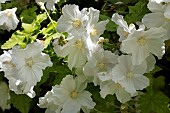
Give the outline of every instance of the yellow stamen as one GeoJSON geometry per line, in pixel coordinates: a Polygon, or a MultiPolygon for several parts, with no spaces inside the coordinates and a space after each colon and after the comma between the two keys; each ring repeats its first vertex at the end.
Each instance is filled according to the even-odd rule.
{"type": "Polygon", "coordinates": [[[71,98],[75,99],[76,97],[77,99],[78,93],[76,91],[72,91],[71,94],[71,98]]]}
{"type": "Polygon", "coordinates": [[[73,27],[78,28],[81,26],[81,21],[77,19],[73,21],[72,24],[73,27]]]}
{"type": "Polygon", "coordinates": [[[76,40],[75,45],[76,48],[78,49],[82,49],[83,45],[82,41],[78,40],[76,40]]]}

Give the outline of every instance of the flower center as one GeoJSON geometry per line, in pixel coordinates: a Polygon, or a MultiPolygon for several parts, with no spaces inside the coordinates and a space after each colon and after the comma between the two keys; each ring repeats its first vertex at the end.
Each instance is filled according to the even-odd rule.
{"type": "Polygon", "coordinates": [[[90,33],[91,36],[96,36],[97,34],[97,29],[93,28],[90,33]]]}
{"type": "Polygon", "coordinates": [[[146,44],[146,40],[142,37],[138,39],[139,44],[142,46],[144,46],[146,44]]]}
{"type": "Polygon", "coordinates": [[[134,75],[131,71],[127,73],[127,78],[132,78],[134,75]]]}
{"type": "Polygon", "coordinates": [[[81,21],[77,19],[73,21],[72,24],[73,27],[77,28],[81,26],[81,21]]]}
{"type": "Polygon", "coordinates": [[[113,89],[117,89],[122,86],[118,83],[116,83],[113,85],[113,89]]]}
{"type": "Polygon", "coordinates": [[[11,12],[7,12],[6,14],[8,17],[12,17],[12,13],[11,12]]]}
{"type": "Polygon", "coordinates": [[[76,97],[77,99],[78,94],[75,90],[71,92],[71,98],[75,99],[76,97]]]}
{"type": "Polygon", "coordinates": [[[104,63],[99,63],[98,65],[100,69],[104,69],[105,65],[104,63]]]}
{"type": "Polygon", "coordinates": [[[31,67],[32,67],[33,63],[33,62],[32,58],[27,58],[29,59],[25,59],[25,62],[26,66],[31,67]]]}
{"type": "Polygon", "coordinates": [[[76,48],[78,49],[82,49],[83,45],[82,41],[78,40],[76,40],[75,45],[76,48]]]}
{"type": "Polygon", "coordinates": [[[125,31],[123,31],[123,35],[126,39],[128,37],[129,33],[125,31]]]}

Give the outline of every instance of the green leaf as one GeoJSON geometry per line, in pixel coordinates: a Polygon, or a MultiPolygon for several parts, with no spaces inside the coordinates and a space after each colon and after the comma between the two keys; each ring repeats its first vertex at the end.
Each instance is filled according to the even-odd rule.
{"type": "Polygon", "coordinates": [[[54,81],[53,84],[55,85],[56,84],[60,84],[60,83],[65,76],[69,74],[71,74],[71,72],[68,67],[69,66],[63,65],[57,65],[56,68],[57,73],[54,74],[56,75],[52,74],[55,76],[56,76],[54,81]]]}
{"type": "Polygon", "coordinates": [[[30,98],[26,95],[22,94],[18,95],[13,92],[11,92],[10,95],[10,100],[8,102],[9,104],[13,104],[14,107],[18,109],[21,113],[28,113],[29,111],[30,106],[31,98],[30,98]]]}
{"type": "Polygon", "coordinates": [[[37,23],[40,23],[47,19],[47,16],[45,12],[44,13],[37,15],[36,20],[37,23]]]}
{"type": "Polygon", "coordinates": [[[15,31],[17,32],[13,33],[11,38],[7,41],[6,40],[6,44],[5,42],[1,47],[1,49],[10,49],[17,44],[18,44],[22,47],[23,47],[27,45],[23,42],[26,36],[27,35],[19,31],[15,31]]]}
{"type": "Polygon", "coordinates": [[[154,78],[154,74],[160,71],[161,70],[163,70],[161,68],[156,65],[155,66],[155,67],[150,73],[144,74],[149,78],[150,82],[149,88],[148,86],[146,89],[146,90],[151,92],[155,90],[159,90],[159,88],[163,87],[165,83],[164,78],[163,76],[159,76],[158,78],[154,78]]]}
{"type": "Polygon", "coordinates": [[[44,36],[46,37],[44,43],[44,47],[47,48],[47,46],[51,43],[52,39],[60,38],[60,37],[64,35],[60,33],[54,33],[56,34],[52,34],[51,36],[44,36]]]}
{"type": "Polygon", "coordinates": [[[164,87],[165,85],[165,77],[164,76],[160,76],[156,78],[155,77],[153,87],[154,89],[158,89],[158,90],[164,87]]]}
{"type": "Polygon", "coordinates": [[[97,87],[95,86],[91,83],[89,84],[88,85],[86,89],[92,93],[92,96],[93,100],[96,104],[95,108],[91,110],[91,113],[115,113],[112,111],[115,111],[115,106],[118,107],[114,101],[115,101],[115,96],[113,95],[107,95],[105,99],[101,98],[100,93],[99,95],[100,90],[98,86],[97,87]]]}
{"type": "Polygon", "coordinates": [[[139,2],[134,5],[136,6],[131,6],[127,7],[129,8],[129,14],[126,15],[124,19],[126,20],[128,24],[138,22],[136,21],[141,21],[144,15],[150,11],[147,9],[147,2],[145,2],[139,1],[139,2]]]}
{"type": "Polygon", "coordinates": [[[43,35],[49,34],[55,32],[56,32],[56,30],[57,22],[55,21],[54,20],[52,25],[51,21],[47,26],[47,28],[43,28],[41,31],[43,35]]]}
{"type": "Polygon", "coordinates": [[[3,80],[4,74],[3,72],[0,72],[0,82],[3,80]]]}
{"type": "Polygon", "coordinates": [[[35,6],[33,7],[23,11],[20,16],[21,22],[26,23],[27,23],[31,24],[36,18],[36,13],[37,7],[35,6]]]}
{"type": "Polygon", "coordinates": [[[99,20],[102,21],[109,19],[109,21],[107,25],[106,26],[106,30],[108,31],[112,31],[110,32],[115,31],[117,30],[117,26],[112,20],[111,22],[111,18],[107,16],[100,14],[99,16],[99,20]]]}
{"type": "Polygon", "coordinates": [[[170,111],[168,109],[168,102],[170,102],[170,99],[165,95],[161,92],[159,91],[155,92],[148,92],[144,94],[146,95],[141,96],[141,98],[139,100],[140,107],[141,111],[141,113],[169,113],[170,111]]]}
{"type": "Polygon", "coordinates": [[[35,29],[36,31],[36,27],[34,25],[36,24],[32,24],[22,23],[22,27],[23,27],[25,32],[28,33],[32,33],[35,29]]]}

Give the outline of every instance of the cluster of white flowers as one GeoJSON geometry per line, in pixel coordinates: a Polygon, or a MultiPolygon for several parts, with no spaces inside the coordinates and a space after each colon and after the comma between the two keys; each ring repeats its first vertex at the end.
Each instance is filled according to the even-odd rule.
{"type": "Polygon", "coordinates": [[[17,18],[16,14],[15,13],[17,9],[18,8],[6,9],[3,11],[1,11],[1,3],[5,3],[6,1],[10,1],[8,0],[0,0],[0,29],[4,30],[8,30],[8,31],[16,29],[17,25],[18,25],[19,21],[17,18]]]}
{"type": "MultiPolygon", "coordinates": [[[[170,0],[149,0],[148,7],[152,13],[146,14],[142,20],[143,24],[137,27],[133,24],[128,25],[123,16],[116,13],[113,15],[111,20],[118,25],[117,33],[120,37],[119,40],[121,44],[119,50],[123,53],[120,56],[107,50],[103,50],[103,42],[106,40],[102,37],[99,37],[103,34],[109,20],[99,21],[99,17],[100,11],[91,7],[80,10],[77,5],[65,5],[62,9],[62,14],[58,21],[57,32],[68,32],[68,37],[61,36],[53,41],[54,50],[57,56],[67,58],[68,67],[72,71],[74,67],[77,76],[73,79],[73,75],[68,75],[62,80],[60,85],[53,86],[51,91],[48,91],[44,97],[39,98],[39,107],[46,108],[46,113],[78,113],[82,109],[85,113],[89,113],[94,107],[96,102],[92,102],[91,93],[85,90],[88,83],[92,82],[95,86],[100,85],[100,94],[103,99],[109,94],[115,94],[117,98],[121,103],[125,103],[138,94],[138,90],[142,90],[148,86],[149,86],[149,79],[143,75],[153,70],[156,62],[155,57],[162,58],[165,52],[165,45],[164,41],[170,38],[168,37],[170,32],[170,0]]],[[[13,91],[17,94],[26,94],[32,98],[36,95],[33,90],[34,86],[40,81],[43,74],[42,70],[43,70],[48,66],[52,66],[52,63],[48,54],[42,53],[44,48],[42,44],[38,42],[34,42],[27,45],[25,49],[22,49],[18,46],[14,46],[11,50],[5,51],[0,57],[0,71],[4,71],[4,76],[9,80],[9,89],[13,91]]],[[[19,21],[15,14],[17,8],[0,11],[0,29],[13,30],[16,28],[19,21]]],[[[59,2],[59,0],[35,0],[39,4],[46,4],[47,9],[54,11],[55,9],[55,3],[59,2]]],[[[7,94],[3,101],[5,105],[0,102],[0,106],[4,109],[7,107],[5,101],[10,97],[7,94]]],[[[4,3],[5,0],[0,0],[0,3],[4,3]]]]}
{"type": "Polygon", "coordinates": [[[99,42],[100,35],[104,32],[106,24],[108,23],[108,20],[98,22],[99,20],[99,11],[93,8],[88,8],[90,9],[85,8],[80,11],[78,6],[76,5],[65,5],[62,10],[63,15],[58,19],[58,23],[57,30],[60,32],[68,32],[68,37],[65,39],[56,39],[53,44],[54,46],[54,50],[58,56],[64,57],[68,56],[68,66],[71,70],[74,66],[76,68],[82,66],[86,63],[87,60],[89,60],[94,52],[99,50],[100,48],[101,50],[101,45],[97,42],[99,42]],[[62,43],[60,42],[64,42],[64,44],[62,43]]]}
{"type": "Polygon", "coordinates": [[[148,9],[152,12],[150,13],[145,15],[143,19],[142,18],[142,22],[146,25],[146,27],[150,28],[154,28],[155,26],[156,28],[163,27],[166,31],[166,35],[162,38],[165,40],[166,40],[170,39],[169,34],[170,36],[170,0],[150,0],[147,6],[148,6],[148,9]]]}
{"type": "Polygon", "coordinates": [[[95,9],[91,8],[85,8],[80,11],[78,5],[65,5],[62,10],[63,15],[58,19],[58,23],[57,30],[60,32],[68,32],[68,38],[63,37],[59,39],[56,39],[53,43],[56,54],[61,57],[65,57],[68,56],[68,67],[71,69],[76,67],[76,73],[80,82],[92,82],[96,85],[100,86],[101,92],[100,90],[101,97],[105,98],[109,94],[116,94],[117,99],[121,102],[124,103],[130,100],[134,96],[138,94],[137,90],[142,90],[148,86],[149,86],[149,79],[143,75],[154,69],[156,61],[154,55],[161,59],[165,52],[165,46],[164,42],[167,31],[164,27],[153,27],[146,30],[145,25],[143,25],[147,23],[141,24],[136,30],[136,26],[133,24],[128,25],[121,15],[117,14],[118,13],[113,14],[112,19],[118,26],[117,33],[120,37],[119,40],[121,43],[120,49],[123,54],[129,54],[119,56],[109,51],[104,50],[100,41],[100,36],[104,31],[108,20],[98,22],[99,20],[99,11],[95,9]]]}
{"type": "Polygon", "coordinates": [[[5,51],[0,57],[0,65],[1,71],[4,71],[5,75],[4,75],[9,81],[9,88],[17,94],[26,94],[30,97],[33,98],[35,95],[35,91],[34,93],[33,89],[37,82],[39,82],[43,74],[42,69],[44,69],[48,66],[52,66],[52,61],[51,63],[49,55],[42,53],[43,47],[43,46],[41,43],[37,42],[33,42],[33,43],[26,45],[28,46],[24,49],[22,49],[18,46],[15,46],[11,49],[13,50],[5,51]]]}

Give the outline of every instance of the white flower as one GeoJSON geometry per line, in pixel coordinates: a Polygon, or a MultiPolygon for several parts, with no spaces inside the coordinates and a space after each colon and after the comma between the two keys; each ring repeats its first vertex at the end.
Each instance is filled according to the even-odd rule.
{"type": "MultiPolygon", "coordinates": [[[[87,85],[86,83],[79,82],[77,78],[75,80],[72,75],[66,75],[66,77],[62,80],[60,85],[57,85],[52,88],[51,95],[48,91],[48,93],[46,97],[44,97],[43,102],[42,102],[42,98],[41,101],[40,99],[41,103],[43,103],[44,107],[49,106],[47,107],[51,106],[47,104],[47,103],[51,102],[55,104],[57,108],[59,106],[62,108],[61,113],[78,113],[80,110],[81,108],[85,113],[89,113],[90,109],[93,109],[95,105],[96,104],[92,101],[91,94],[91,93],[83,89],[85,89],[87,85]]],[[[54,112],[57,113],[59,112],[54,112]]],[[[43,105],[41,104],[41,106],[43,105]]]]}
{"type": "Polygon", "coordinates": [[[164,46],[163,39],[160,37],[163,37],[166,32],[167,31],[161,28],[150,28],[150,29],[146,31],[140,30],[142,31],[135,31],[129,35],[127,39],[122,41],[121,51],[122,51],[128,54],[132,54],[132,62],[134,65],[138,65],[142,63],[148,57],[150,53],[156,56],[160,59],[164,54],[164,46]]]}
{"type": "Polygon", "coordinates": [[[115,83],[119,83],[123,88],[132,95],[133,95],[138,92],[135,90],[141,90],[147,87],[148,85],[149,87],[149,79],[143,75],[146,71],[146,64],[145,62],[139,65],[133,65],[131,60],[131,56],[129,55],[123,55],[118,58],[118,63],[112,70],[112,79],[115,83]]]}
{"type": "Polygon", "coordinates": [[[63,15],[58,19],[58,23],[57,30],[60,32],[65,32],[72,33],[73,35],[82,34],[80,33],[85,32],[85,27],[87,20],[87,15],[83,14],[79,9],[79,6],[75,5],[65,5],[62,9],[62,11],[63,15]]]}
{"type": "Polygon", "coordinates": [[[12,30],[16,29],[17,25],[18,25],[19,21],[17,18],[16,14],[15,13],[17,9],[18,8],[13,8],[11,9],[7,9],[3,11],[0,11],[0,29],[7,30],[9,31],[12,30]]]}
{"type": "Polygon", "coordinates": [[[135,29],[136,31],[135,25],[134,24],[130,24],[129,27],[127,23],[123,18],[123,16],[118,14],[119,13],[116,13],[112,15],[112,19],[111,20],[117,24],[118,25],[119,25],[117,29],[117,33],[120,37],[119,40],[120,42],[126,39],[130,33],[132,33],[135,29]]]}
{"type": "Polygon", "coordinates": [[[7,104],[7,102],[10,98],[9,89],[6,83],[4,82],[0,82],[0,98],[1,96],[0,103],[0,108],[1,106],[2,110],[9,109],[10,106],[7,104]]]}
{"type": "Polygon", "coordinates": [[[165,37],[162,38],[165,40],[169,39],[170,31],[170,5],[168,2],[167,4],[165,3],[164,5],[151,0],[152,1],[149,1],[148,5],[147,5],[149,9],[152,13],[147,14],[143,17],[142,21],[146,26],[146,27],[150,28],[155,27],[162,27],[166,29],[167,31],[165,37]]]}
{"type": "Polygon", "coordinates": [[[166,3],[170,2],[170,0],[151,0],[149,1],[155,2],[159,4],[163,3],[161,2],[166,2],[166,3]]]}
{"type": "Polygon", "coordinates": [[[58,104],[59,101],[58,100],[58,98],[53,96],[54,91],[53,93],[53,91],[48,91],[45,95],[44,97],[40,97],[39,100],[39,104],[37,105],[41,108],[47,108],[45,112],[46,113],[61,113],[61,108],[58,104]],[[56,100],[57,102],[55,102],[56,100]]]}
{"type": "Polygon", "coordinates": [[[27,94],[30,98],[34,98],[36,94],[35,93],[33,90],[34,86],[28,87],[30,86],[28,86],[26,81],[21,81],[19,78],[17,81],[16,77],[15,79],[11,73],[11,77],[8,78],[9,82],[9,86],[10,90],[15,92],[17,94],[27,94]]]}
{"type": "MultiPolygon", "coordinates": [[[[50,61],[50,57],[46,54],[42,53],[43,47],[43,45],[37,42],[33,42],[33,43],[26,45],[28,46],[24,49],[19,48],[19,46],[14,46],[12,49],[12,55],[11,53],[12,58],[12,62],[15,66],[15,70],[12,75],[10,76],[14,78],[12,82],[11,80],[11,83],[16,83],[13,85],[17,87],[12,89],[16,92],[21,92],[16,89],[21,90],[22,93],[27,94],[31,91],[31,88],[36,85],[37,82],[39,82],[43,74],[42,70],[46,68],[48,66],[52,66],[52,62],[50,61]],[[15,88],[16,90],[14,90],[15,88]]],[[[9,77],[8,79],[10,79],[9,77]]]]}
{"type": "Polygon", "coordinates": [[[98,22],[99,20],[99,15],[100,11],[95,9],[91,7],[89,8],[88,17],[88,21],[86,29],[88,34],[89,34],[91,39],[93,43],[97,43],[97,41],[98,41],[101,34],[103,34],[104,31],[107,23],[110,21],[108,20],[98,22]]]}
{"type": "Polygon", "coordinates": [[[117,62],[117,58],[118,56],[113,53],[109,51],[104,51],[104,49],[100,49],[100,50],[94,53],[93,54],[91,59],[85,64],[84,69],[84,71],[83,69],[85,75],[88,76],[93,76],[94,78],[93,82],[94,82],[95,85],[98,85],[100,83],[99,79],[101,79],[103,81],[109,79],[110,79],[110,78],[109,74],[108,74],[110,70],[114,67],[117,62]],[[100,73],[102,72],[107,72],[105,73],[100,73]]]}
{"type": "Polygon", "coordinates": [[[55,8],[55,3],[57,3],[61,0],[36,0],[36,4],[37,3],[41,2],[46,3],[46,8],[53,11],[57,8],[55,8]]]}
{"type": "Polygon", "coordinates": [[[124,103],[130,100],[132,96],[132,95],[125,90],[126,89],[122,87],[119,83],[114,83],[116,82],[109,80],[111,81],[105,81],[100,84],[100,90],[101,88],[100,94],[102,98],[104,98],[109,94],[113,94],[111,95],[116,94],[117,99],[122,103],[124,103]]]}
{"type": "Polygon", "coordinates": [[[84,65],[87,60],[87,57],[89,53],[89,51],[87,47],[87,42],[84,40],[86,36],[84,34],[80,35],[72,36],[74,35],[69,34],[68,38],[64,40],[66,40],[66,44],[62,45],[60,45],[59,41],[61,40],[57,39],[53,42],[54,48],[54,50],[58,56],[65,57],[68,55],[68,66],[71,70],[74,66],[76,68],[81,66],[84,65]]]}

